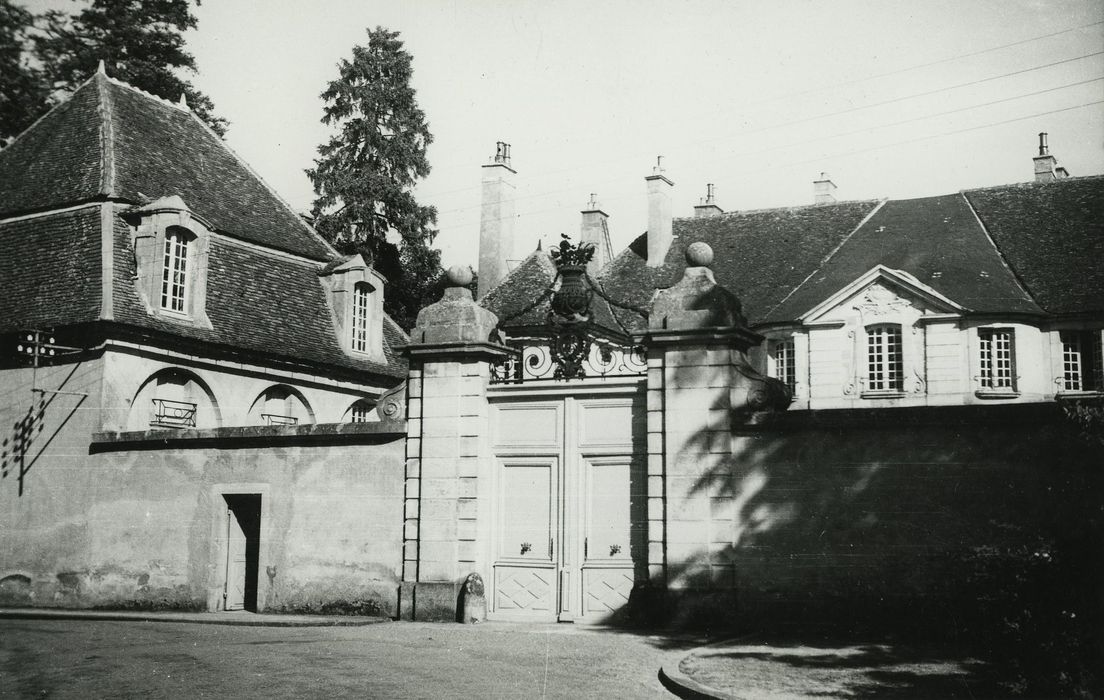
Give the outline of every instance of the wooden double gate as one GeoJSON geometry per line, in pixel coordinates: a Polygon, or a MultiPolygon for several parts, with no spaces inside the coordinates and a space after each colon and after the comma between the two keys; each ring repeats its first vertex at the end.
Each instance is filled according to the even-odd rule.
{"type": "Polygon", "coordinates": [[[645,422],[640,397],[634,394],[619,396],[575,397],[532,400],[497,400],[492,404],[496,460],[493,551],[493,578],[489,604],[494,617],[596,622],[606,619],[627,603],[635,582],[647,575],[645,422]]]}

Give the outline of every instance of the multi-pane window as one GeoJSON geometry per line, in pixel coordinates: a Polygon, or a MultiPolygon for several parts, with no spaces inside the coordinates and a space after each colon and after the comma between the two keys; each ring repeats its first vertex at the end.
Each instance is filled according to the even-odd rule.
{"type": "Polygon", "coordinates": [[[353,292],[352,319],[352,350],[360,352],[370,352],[370,347],[369,343],[370,299],[371,288],[365,283],[361,282],[355,285],[353,292]]]}
{"type": "Polygon", "coordinates": [[[903,360],[901,327],[892,323],[867,327],[867,391],[903,391],[903,360]]]}
{"type": "Polygon", "coordinates": [[[982,389],[997,390],[1002,389],[1015,390],[1014,347],[1014,335],[1012,329],[979,329],[979,381],[982,389]]]}
{"type": "Polygon", "coordinates": [[[353,404],[350,411],[350,418],[352,423],[360,423],[369,422],[373,406],[371,402],[366,400],[361,400],[353,404]]]}
{"type": "Polygon", "coordinates": [[[1064,391],[1104,391],[1104,362],[1101,335],[1100,331],[1060,331],[1060,337],[1062,348],[1062,369],[1061,386],[1064,391]]]}
{"type": "Polygon", "coordinates": [[[774,342],[771,359],[773,366],[773,376],[778,379],[788,387],[793,394],[796,386],[796,373],[795,350],[793,338],[774,342]]]}
{"type": "Polygon", "coordinates": [[[179,230],[169,230],[165,237],[164,260],[161,293],[161,308],[171,311],[183,313],[187,312],[188,239],[186,234],[179,230]]]}

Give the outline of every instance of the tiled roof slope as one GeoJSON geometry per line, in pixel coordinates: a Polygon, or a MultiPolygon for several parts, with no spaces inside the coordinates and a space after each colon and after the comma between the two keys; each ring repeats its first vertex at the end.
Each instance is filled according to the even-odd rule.
{"type": "MultiPolygon", "coordinates": [[[[549,291],[556,279],[557,268],[547,253],[541,250],[535,250],[499,284],[480,300],[480,304],[498,316],[501,328],[507,331],[546,325],[552,295],[549,291]]],[[[615,317],[610,304],[596,293],[591,304],[592,322],[599,327],[620,334],[632,329],[625,326],[621,316],[615,317]]]]}
{"type": "Polygon", "coordinates": [[[253,242],[323,261],[333,257],[333,251],[211,132],[192,114],[129,88],[110,82],[115,146],[115,196],[138,202],[142,194],[151,199],[179,194],[196,213],[210,221],[218,231],[253,242]]]}
{"type": "Polygon", "coordinates": [[[101,195],[101,129],[103,121],[99,111],[100,99],[94,85],[88,83],[68,100],[54,109],[0,152],[0,216],[20,212],[45,209],[92,199],[101,195]]]}
{"type": "Polygon", "coordinates": [[[1043,309],[1054,314],[1104,312],[1104,175],[1060,180],[1049,183],[1032,183],[966,191],[965,194],[1009,264],[1043,309]]]}
{"type": "Polygon", "coordinates": [[[1018,283],[982,229],[962,196],[954,195],[888,201],[863,225],[794,293],[764,318],[764,322],[782,322],[794,320],[877,265],[905,271],[969,310],[983,312],[1012,312],[1041,313],[1040,309],[1018,283]]]}
{"type": "Polygon", "coordinates": [[[334,251],[208,129],[190,111],[111,79],[99,73],[83,85],[65,102],[0,153],[0,214],[54,208],[104,195],[132,202],[143,202],[177,194],[221,233],[321,261],[332,259],[334,251]]]}
{"type": "Polygon", "coordinates": [[[407,342],[401,330],[387,317],[384,321],[384,342],[386,363],[361,360],[346,354],[338,344],[324,290],[318,278],[318,264],[281,255],[267,254],[216,238],[211,241],[207,282],[206,312],[213,329],[199,328],[157,319],[148,314],[136,290],[129,227],[118,217],[115,222],[114,259],[114,312],[116,322],[268,355],[373,372],[394,377],[405,376],[406,364],[397,348],[407,342]]]}
{"type": "Polygon", "coordinates": [[[79,323],[96,320],[100,315],[101,297],[100,206],[93,205],[82,209],[17,221],[0,223],[0,281],[2,288],[0,295],[0,333],[39,327],[79,323]]]}
{"type": "Polygon", "coordinates": [[[703,240],[714,250],[714,273],[718,282],[741,299],[744,313],[752,324],[762,321],[768,312],[818,268],[821,263],[878,206],[875,200],[816,206],[736,212],[709,217],[674,220],[675,238],[662,266],[650,269],[646,264],[647,250],[646,234],[639,237],[604,269],[599,277],[610,295],[629,306],[647,308],[656,289],[668,288],[680,279],[685,266],[685,249],[691,243],[703,240]]]}

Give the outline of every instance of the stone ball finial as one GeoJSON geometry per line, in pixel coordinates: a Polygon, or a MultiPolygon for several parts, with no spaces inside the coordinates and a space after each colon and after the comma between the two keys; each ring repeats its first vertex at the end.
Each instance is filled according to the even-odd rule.
{"type": "Polygon", "coordinates": [[[686,260],[689,266],[704,267],[710,267],[714,258],[713,249],[705,242],[698,241],[690,245],[686,251],[686,260]]]}
{"type": "Polygon", "coordinates": [[[470,267],[464,266],[452,266],[447,271],[446,275],[450,287],[467,287],[473,282],[473,275],[470,267]]]}

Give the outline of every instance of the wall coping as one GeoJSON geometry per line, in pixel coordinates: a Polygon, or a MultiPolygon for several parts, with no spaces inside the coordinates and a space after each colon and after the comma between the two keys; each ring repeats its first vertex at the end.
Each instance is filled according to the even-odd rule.
{"type": "Polygon", "coordinates": [[[491,342],[461,342],[429,343],[411,343],[400,348],[404,355],[422,360],[442,358],[446,361],[473,358],[485,358],[496,360],[511,355],[520,355],[520,350],[491,342]]]}
{"type": "Polygon", "coordinates": [[[731,345],[735,343],[748,347],[760,344],[765,339],[762,335],[743,327],[733,326],[731,327],[708,327],[684,329],[650,329],[634,336],[634,340],[638,340],[647,346],[655,346],[719,344],[731,345]]]}
{"type": "Polygon", "coordinates": [[[138,431],[107,431],[92,433],[90,453],[112,451],[141,450],[167,448],[235,447],[384,442],[407,436],[406,420],[389,420],[376,422],[307,424],[303,425],[245,426],[198,429],[161,429],[138,431]]]}
{"type": "Polygon", "coordinates": [[[1060,404],[1054,401],[1003,405],[957,405],[866,408],[802,409],[774,412],[755,413],[747,423],[732,427],[735,435],[807,430],[848,428],[869,429],[897,429],[904,425],[929,426],[1024,425],[1031,426],[1065,424],[1073,431],[1078,427],[1065,416],[1060,404]]]}

